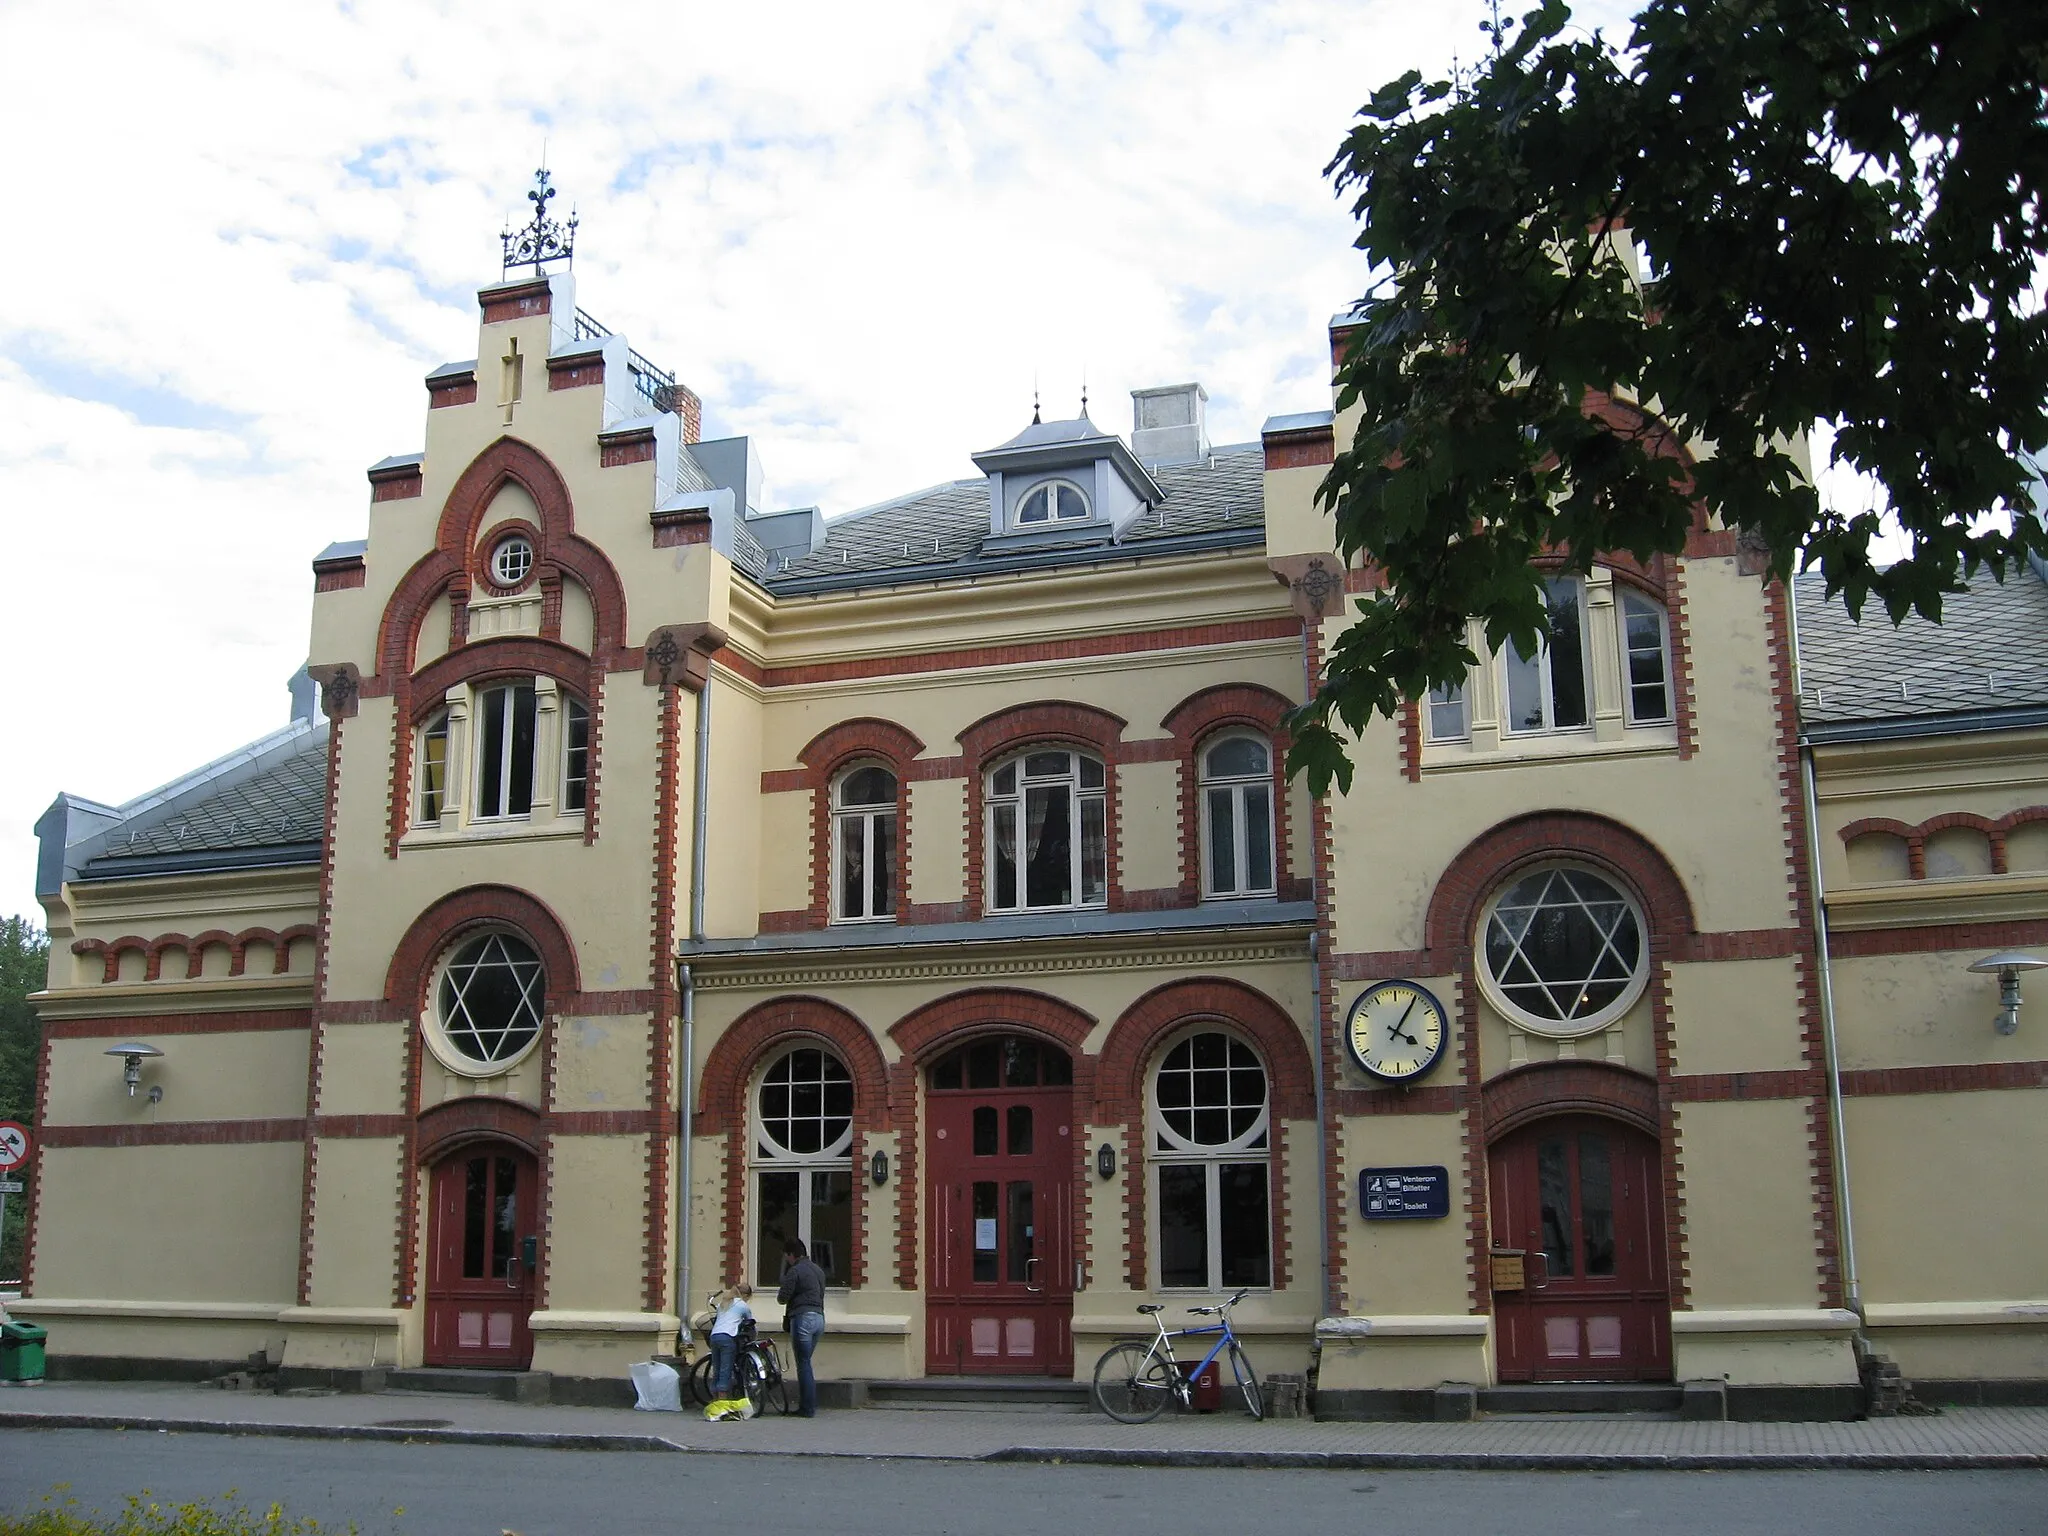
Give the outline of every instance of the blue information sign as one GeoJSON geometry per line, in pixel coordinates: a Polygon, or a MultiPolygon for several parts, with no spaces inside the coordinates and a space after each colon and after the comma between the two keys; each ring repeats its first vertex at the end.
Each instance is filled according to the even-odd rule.
{"type": "Polygon", "coordinates": [[[1361,1217],[1367,1221],[1435,1219],[1450,1215],[1450,1183],[1446,1166],[1425,1166],[1369,1168],[1360,1171],[1358,1207],[1361,1217]]]}

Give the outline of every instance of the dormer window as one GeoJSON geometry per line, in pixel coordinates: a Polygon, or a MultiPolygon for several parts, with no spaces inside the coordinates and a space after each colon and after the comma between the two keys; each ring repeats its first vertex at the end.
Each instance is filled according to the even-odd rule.
{"type": "Polygon", "coordinates": [[[1019,503],[1016,520],[1021,527],[1066,520],[1086,519],[1089,515],[1088,501],[1082,492],[1070,483],[1054,481],[1033,488],[1019,503]]]}

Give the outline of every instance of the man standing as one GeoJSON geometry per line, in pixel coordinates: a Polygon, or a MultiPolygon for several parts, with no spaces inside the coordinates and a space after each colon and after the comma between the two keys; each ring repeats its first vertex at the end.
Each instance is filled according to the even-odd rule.
{"type": "Polygon", "coordinates": [[[785,1325],[789,1332],[798,1370],[801,1416],[814,1417],[818,1403],[813,1365],[813,1353],[825,1327],[824,1307],[825,1275],[809,1257],[804,1242],[793,1237],[785,1241],[782,1277],[776,1298],[786,1306],[785,1325]]]}

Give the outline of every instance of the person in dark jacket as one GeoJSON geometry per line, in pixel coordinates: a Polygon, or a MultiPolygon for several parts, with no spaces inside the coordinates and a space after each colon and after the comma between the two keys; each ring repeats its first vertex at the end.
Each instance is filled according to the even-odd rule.
{"type": "Polygon", "coordinates": [[[783,1272],[776,1298],[786,1306],[786,1321],[798,1370],[801,1416],[814,1417],[818,1403],[812,1356],[825,1325],[824,1309],[825,1273],[809,1258],[805,1243],[793,1237],[784,1243],[783,1272]]]}

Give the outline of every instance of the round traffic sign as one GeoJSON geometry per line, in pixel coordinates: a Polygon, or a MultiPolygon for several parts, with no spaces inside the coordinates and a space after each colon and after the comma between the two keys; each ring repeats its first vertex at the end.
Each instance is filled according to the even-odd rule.
{"type": "Polygon", "coordinates": [[[17,1122],[0,1120],[0,1171],[10,1171],[23,1165],[28,1161],[33,1143],[28,1128],[17,1122]]]}

